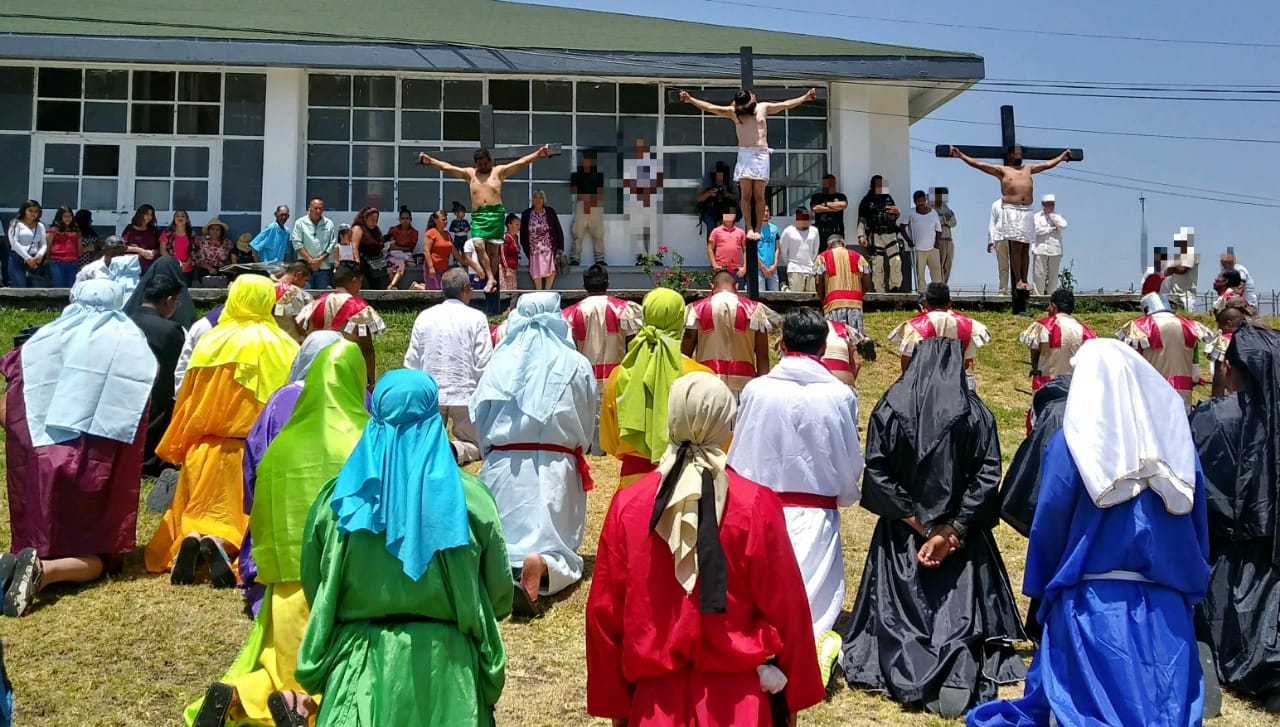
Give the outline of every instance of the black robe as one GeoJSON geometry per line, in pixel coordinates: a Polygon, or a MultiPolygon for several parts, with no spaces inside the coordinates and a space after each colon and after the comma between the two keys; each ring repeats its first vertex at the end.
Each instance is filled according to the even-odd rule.
{"type": "Polygon", "coordinates": [[[1032,407],[1036,421],[1029,435],[1021,444],[1012,459],[1000,490],[1001,508],[1001,518],[1025,538],[1029,536],[1039,489],[1040,468],[1044,452],[1053,436],[1062,429],[1066,400],[1070,384],[1070,376],[1060,376],[1054,378],[1034,394],[1032,407]]]}
{"type": "Polygon", "coordinates": [[[1200,405],[1191,413],[1192,430],[1205,472],[1210,531],[1210,581],[1206,598],[1197,607],[1198,636],[1212,646],[1222,682],[1235,690],[1266,701],[1274,708],[1280,708],[1280,546],[1277,511],[1280,506],[1280,334],[1243,324],[1234,334],[1226,356],[1241,384],[1239,393],[1200,405]]]}
{"type": "Polygon", "coordinates": [[[968,706],[995,698],[999,685],[1018,682],[1027,671],[1012,642],[1025,638],[1002,559],[990,531],[998,523],[1001,462],[995,420],[983,402],[964,385],[963,354],[956,340],[937,338],[921,342],[908,368],[871,413],[861,505],[880,517],[873,534],[850,625],[844,635],[845,672],[850,685],[882,692],[899,702],[933,709],[943,686],[969,692],[968,706]],[[938,568],[923,568],[916,557],[925,540],[901,520],[915,515],[927,528],[948,523],[966,528],[965,547],[948,556],[938,568]]]}
{"type": "Polygon", "coordinates": [[[182,272],[181,265],[174,257],[165,255],[160,257],[146,270],[123,309],[126,314],[132,317],[142,308],[146,288],[156,275],[167,274],[174,278],[181,287],[178,297],[178,306],[169,318],[184,329],[188,329],[199,317],[187,287],[185,274],[182,272]]]}
{"type": "Polygon", "coordinates": [[[175,370],[185,342],[185,332],[179,324],[162,316],[154,308],[142,307],[130,317],[143,333],[157,362],[157,372],[151,394],[143,463],[143,475],[153,477],[157,476],[168,466],[156,454],[156,449],[169,425],[175,403],[175,370]]]}

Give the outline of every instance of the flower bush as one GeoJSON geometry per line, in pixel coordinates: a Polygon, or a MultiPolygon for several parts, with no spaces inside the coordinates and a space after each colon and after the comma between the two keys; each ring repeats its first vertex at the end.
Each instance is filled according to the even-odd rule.
{"type": "Polygon", "coordinates": [[[684,259],[680,252],[671,251],[667,246],[660,246],[656,253],[644,253],[637,256],[636,263],[651,279],[656,287],[665,287],[682,293],[692,287],[701,287],[710,283],[711,273],[707,271],[687,270],[683,269],[684,259]],[[668,265],[668,255],[671,259],[668,265]]]}

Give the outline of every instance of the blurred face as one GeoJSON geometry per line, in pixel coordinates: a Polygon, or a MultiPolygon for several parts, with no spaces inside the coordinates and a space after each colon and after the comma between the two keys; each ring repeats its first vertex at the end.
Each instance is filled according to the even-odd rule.
{"type": "Polygon", "coordinates": [[[282,226],[287,222],[290,217],[290,210],[286,207],[281,207],[276,209],[275,215],[274,215],[276,222],[282,226]]]}
{"type": "Polygon", "coordinates": [[[541,191],[533,193],[532,199],[533,207],[541,209],[545,204],[545,194],[541,191]]]}
{"type": "Polygon", "coordinates": [[[433,226],[443,231],[445,229],[447,220],[447,215],[441,213],[433,216],[432,221],[433,226]]]}
{"type": "Polygon", "coordinates": [[[1044,211],[1048,214],[1054,213],[1056,206],[1056,202],[1044,202],[1042,205],[1044,211]]]}
{"type": "Polygon", "coordinates": [[[174,223],[179,224],[185,228],[189,225],[189,218],[185,212],[176,212],[174,218],[174,223]]]}
{"type": "Polygon", "coordinates": [[[795,226],[797,230],[803,231],[808,229],[810,225],[810,217],[807,215],[797,215],[795,218],[795,226]]]}
{"type": "Polygon", "coordinates": [[[935,205],[940,205],[945,203],[947,198],[946,194],[935,190],[934,195],[934,199],[935,205]]]}
{"type": "Polygon", "coordinates": [[[1225,253],[1220,256],[1220,265],[1223,270],[1232,269],[1235,264],[1235,259],[1233,254],[1229,253],[1225,253]]]}
{"type": "Polygon", "coordinates": [[[323,216],[325,208],[322,200],[318,199],[312,199],[308,205],[308,216],[312,222],[319,222],[323,216]]]}
{"type": "Polygon", "coordinates": [[[26,208],[25,215],[25,223],[33,224],[39,219],[42,213],[41,207],[36,206],[26,208]]]}
{"type": "Polygon", "coordinates": [[[411,224],[412,219],[410,214],[406,213],[402,213],[399,217],[399,222],[400,226],[404,228],[408,228],[411,224]]]}
{"type": "Polygon", "coordinates": [[[466,214],[465,210],[458,210],[454,212],[457,219],[464,219],[466,214]]]}
{"type": "Polygon", "coordinates": [[[763,212],[763,221],[768,222],[771,218],[771,213],[770,209],[766,206],[763,212]]]}
{"type": "Polygon", "coordinates": [[[1222,275],[1218,275],[1214,280],[1213,284],[1213,288],[1216,292],[1220,293],[1226,290],[1227,286],[1227,283],[1225,279],[1222,275]]]}
{"type": "Polygon", "coordinates": [[[378,211],[373,211],[366,214],[365,218],[365,222],[368,227],[377,227],[380,215],[378,211]]]}
{"type": "Polygon", "coordinates": [[[722,216],[722,225],[727,229],[733,228],[735,226],[736,216],[734,213],[729,213],[722,216]]]}
{"type": "Polygon", "coordinates": [[[493,168],[493,162],[491,158],[485,157],[475,162],[477,173],[486,174],[491,172],[493,168]]]}
{"type": "Polygon", "coordinates": [[[922,195],[914,197],[914,202],[918,209],[922,210],[927,207],[927,198],[922,195]]]}
{"type": "Polygon", "coordinates": [[[153,211],[149,209],[142,211],[141,222],[144,226],[149,224],[154,221],[155,216],[153,211]]]}
{"type": "Polygon", "coordinates": [[[594,168],[595,164],[595,158],[591,156],[584,156],[582,164],[584,170],[590,170],[594,168]]]}
{"type": "Polygon", "coordinates": [[[1023,150],[1021,146],[1014,146],[1007,155],[1007,161],[1010,166],[1020,166],[1023,160],[1023,150]]]}
{"type": "Polygon", "coordinates": [[[638,157],[642,158],[648,156],[650,148],[649,143],[643,139],[639,139],[636,143],[636,152],[638,157]]]}
{"type": "Polygon", "coordinates": [[[830,193],[835,191],[837,186],[835,178],[831,177],[827,177],[822,180],[822,186],[825,191],[830,193]]]}
{"type": "Polygon", "coordinates": [[[60,222],[64,225],[71,225],[74,221],[74,216],[72,212],[68,210],[65,210],[61,213],[59,222],[60,222]]]}

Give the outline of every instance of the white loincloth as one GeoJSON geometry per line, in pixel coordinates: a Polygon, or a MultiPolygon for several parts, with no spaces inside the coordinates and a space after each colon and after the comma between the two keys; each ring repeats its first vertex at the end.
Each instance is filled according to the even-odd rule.
{"type": "Polygon", "coordinates": [[[1034,218],[1035,212],[1031,206],[1002,203],[1000,210],[1000,217],[996,229],[999,239],[1009,241],[1031,244],[1036,241],[1034,218]]]}
{"type": "Polygon", "coordinates": [[[739,147],[737,155],[737,160],[733,175],[733,180],[748,179],[759,180],[767,182],[770,176],[771,167],[770,160],[771,150],[767,148],[755,147],[739,147]]]}

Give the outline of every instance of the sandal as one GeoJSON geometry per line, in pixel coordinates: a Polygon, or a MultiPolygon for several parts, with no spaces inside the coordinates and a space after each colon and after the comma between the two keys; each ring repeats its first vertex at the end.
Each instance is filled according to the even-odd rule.
{"type": "Polygon", "coordinates": [[[307,727],[308,721],[296,708],[297,695],[294,693],[272,692],[267,699],[267,705],[276,727],[307,727]]]}
{"type": "Polygon", "coordinates": [[[199,564],[201,554],[200,541],[195,535],[185,537],[182,541],[177,555],[174,561],[171,573],[171,585],[193,585],[196,581],[196,570],[199,564]]]}
{"type": "Polygon", "coordinates": [[[226,684],[218,683],[211,686],[207,691],[204,700],[193,721],[192,727],[224,727],[230,710],[233,694],[232,688],[226,684]]]}
{"type": "Polygon", "coordinates": [[[35,595],[40,589],[43,573],[42,564],[34,548],[25,548],[16,557],[11,579],[4,595],[3,612],[7,617],[19,617],[26,613],[34,601],[35,595]]]}
{"type": "Polygon", "coordinates": [[[199,541],[199,552],[209,567],[211,583],[215,589],[224,589],[236,587],[238,581],[237,576],[232,567],[231,560],[221,543],[218,539],[206,536],[199,541]]]}

